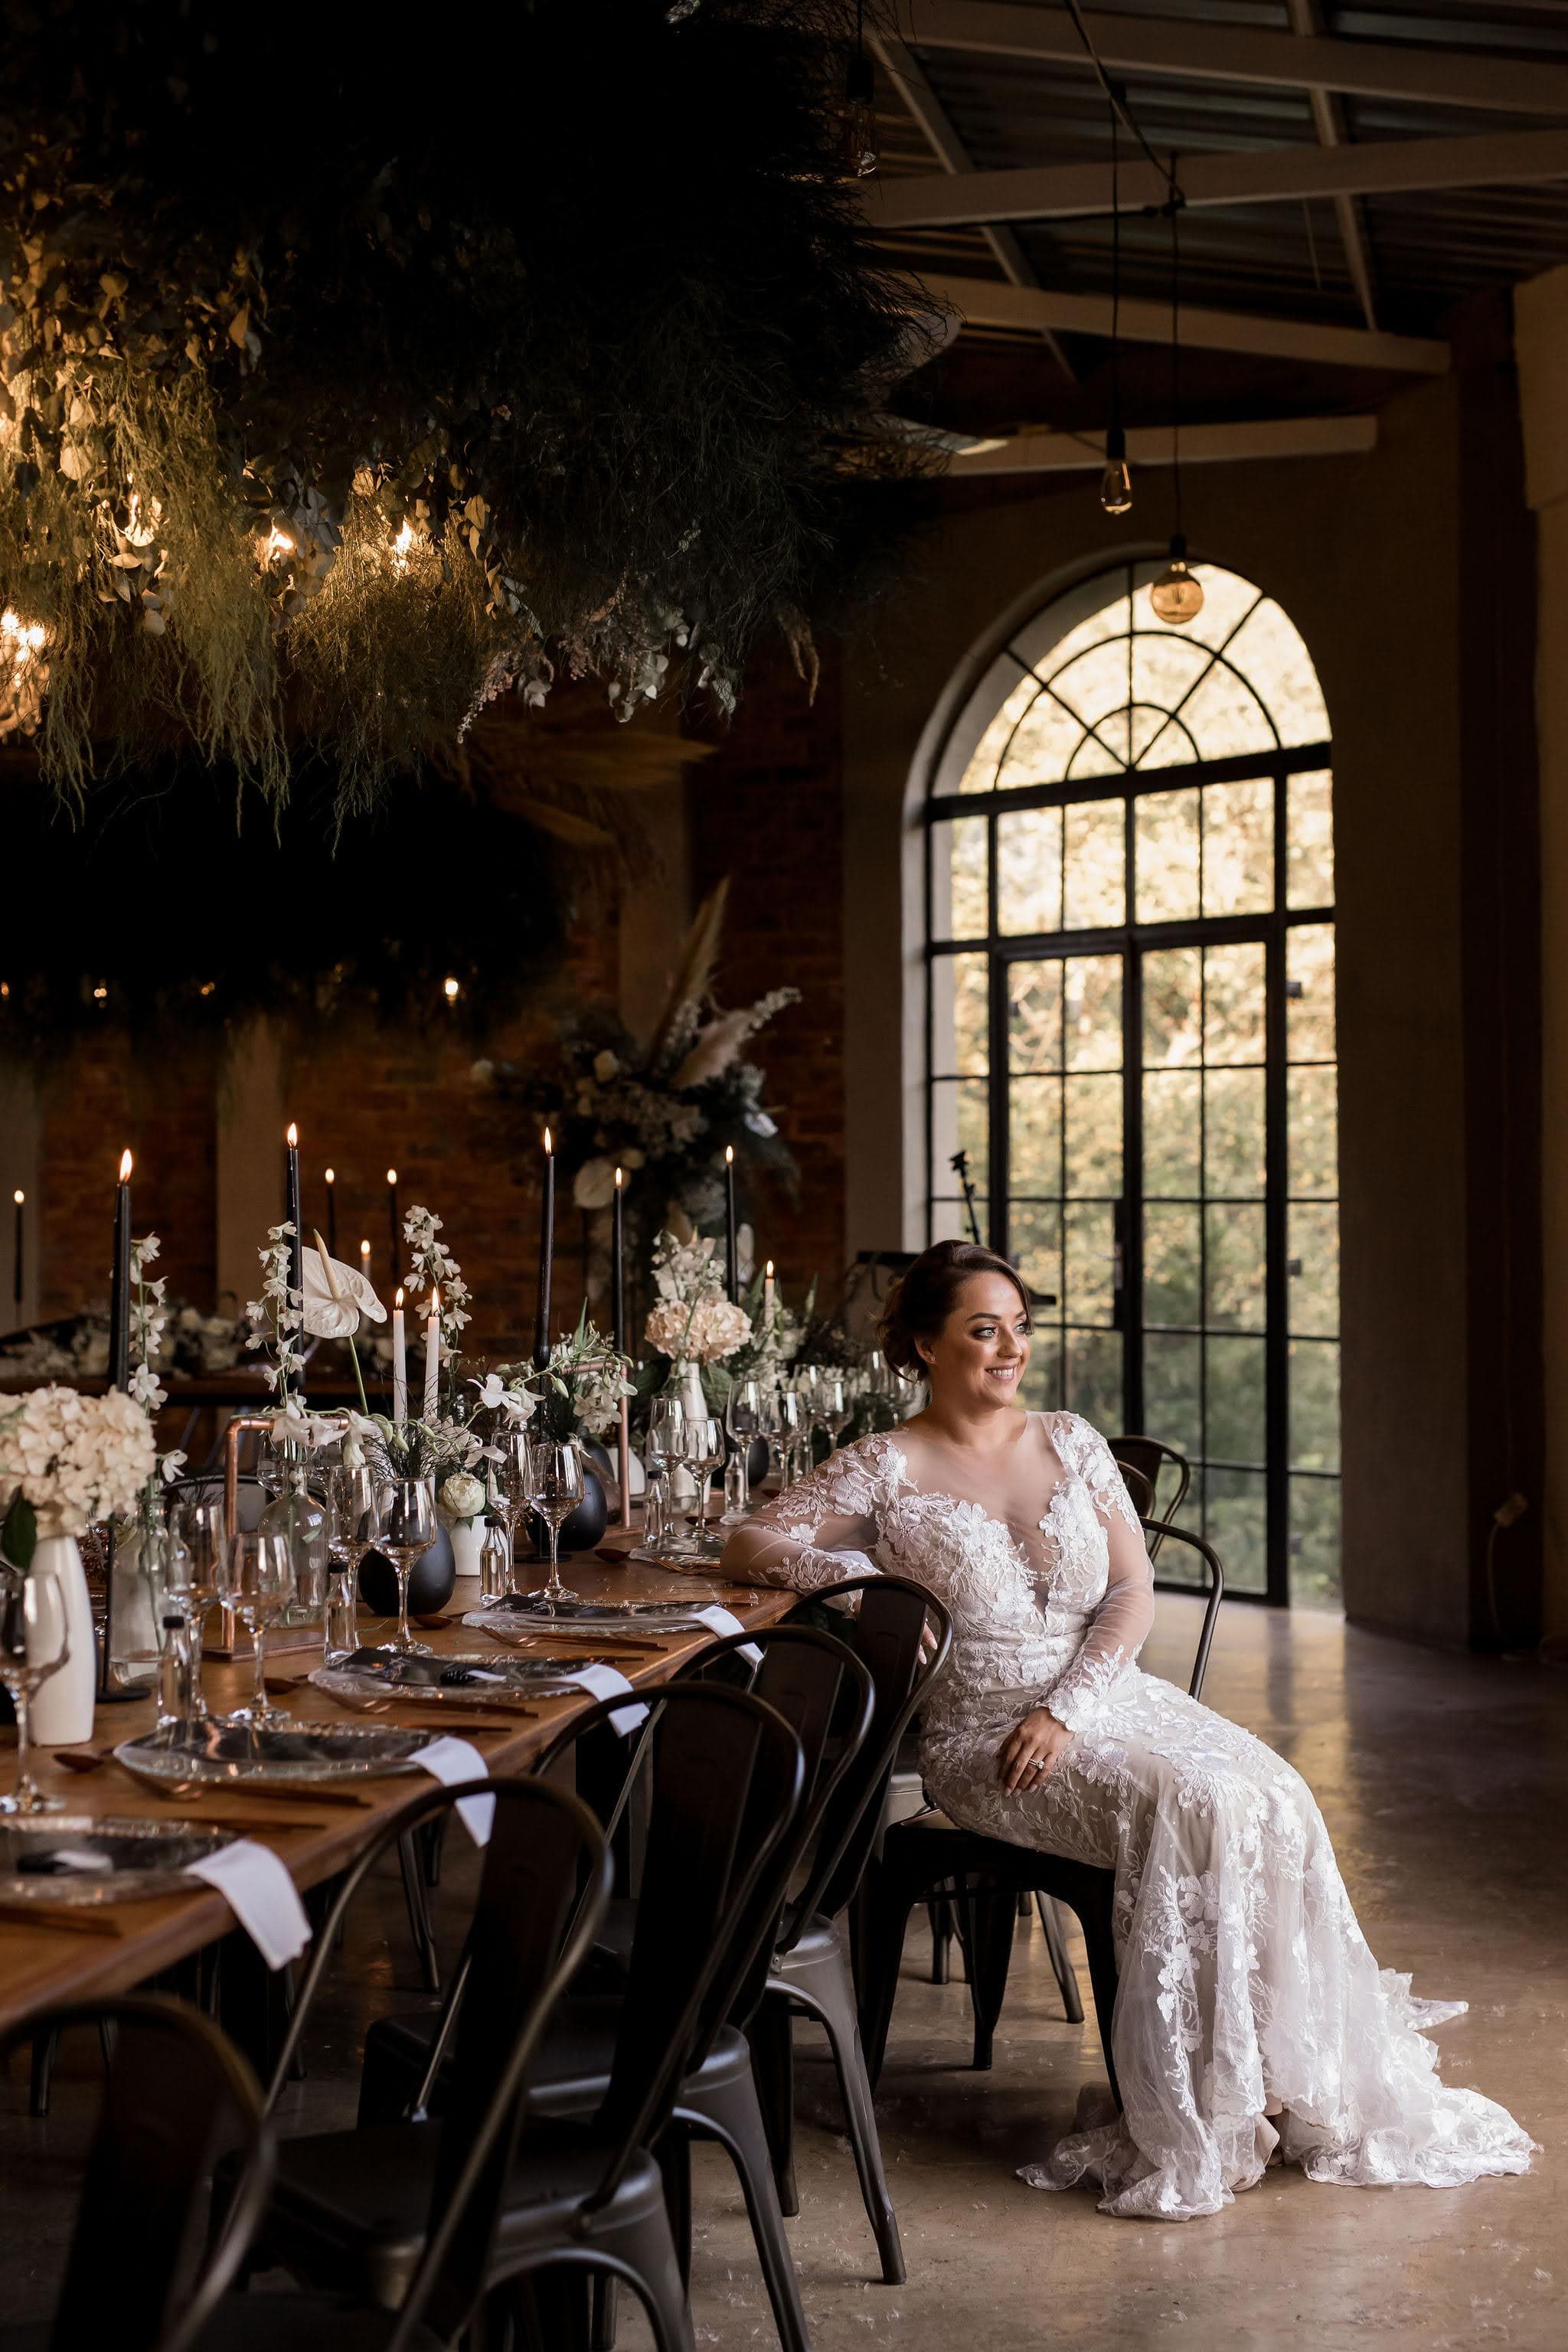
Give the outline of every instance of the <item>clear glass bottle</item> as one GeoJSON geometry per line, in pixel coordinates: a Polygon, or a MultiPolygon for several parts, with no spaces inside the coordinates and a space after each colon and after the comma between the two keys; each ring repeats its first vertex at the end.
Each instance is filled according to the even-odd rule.
{"type": "Polygon", "coordinates": [[[285,1536],[293,1571],[295,1595],[280,1621],[286,1627],[322,1623],[330,1570],[328,1514],[310,1490],[304,1450],[291,1439],[283,1446],[282,1486],[263,1509],[258,1525],[260,1532],[285,1536]]]}

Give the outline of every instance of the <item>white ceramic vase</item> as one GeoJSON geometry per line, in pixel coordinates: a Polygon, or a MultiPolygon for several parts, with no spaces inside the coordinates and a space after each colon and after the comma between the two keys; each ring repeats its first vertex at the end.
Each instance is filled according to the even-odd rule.
{"type": "Polygon", "coordinates": [[[454,1521],[448,1530],[457,1577],[479,1577],[481,1572],[481,1557],[489,1523],[484,1516],[467,1520],[454,1521]]]}
{"type": "MultiPolygon", "coordinates": [[[[39,1538],[34,1554],[29,1574],[55,1580],[68,1632],[69,1654],[66,1663],[40,1685],[30,1704],[29,1727],[32,1741],[44,1746],[79,1744],[92,1736],[97,1677],[97,1654],[88,1589],[78,1543],[73,1536],[39,1538]]],[[[54,1611],[43,1612],[45,1625],[55,1620],[54,1611]]]]}

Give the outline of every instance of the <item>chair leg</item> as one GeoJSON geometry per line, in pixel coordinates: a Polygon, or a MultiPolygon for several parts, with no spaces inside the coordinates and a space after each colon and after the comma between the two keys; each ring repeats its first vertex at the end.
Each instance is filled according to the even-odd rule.
{"type": "Polygon", "coordinates": [[[678,2121],[725,2146],[740,2179],[783,2352],[812,2352],[793,2254],[784,2227],[765,2127],[753,2075],[747,2074],[718,2090],[704,2092],[700,2107],[678,2109],[678,2121]]]}
{"type": "Polygon", "coordinates": [[[594,2276],[591,2325],[591,2352],[615,2352],[618,2325],[618,2297],[619,2281],[614,2273],[599,2271],[594,2276]]]}
{"type": "Polygon", "coordinates": [[[31,2045],[29,2114],[35,2119],[47,2118],[49,2113],[53,2072],[61,2036],[58,2029],[49,2029],[33,2035],[31,2045]]]}
{"type": "Polygon", "coordinates": [[[1048,1954],[1063,2002],[1067,2021],[1076,2024],[1083,2022],[1084,2013],[1075,1969],[1067,1951],[1059,1914],[1052,1898],[1037,1890],[1035,1900],[1048,1954]]]}
{"type": "Polygon", "coordinates": [[[895,2001],[911,1896],[885,1866],[873,1862],[862,1884],[865,1895],[859,1920],[858,1985],[860,2032],[868,2082],[874,2087],[879,2078],[895,2001]]]}
{"type": "Polygon", "coordinates": [[[692,2243],[692,2202],[689,2137],[684,2127],[673,2122],[659,2140],[658,2155],[671,2235],[683,2284],[689,2287],[692,2243]]]}
{"type": "Polygon", "coordinates": [[[1110,2089],[1120,2108],[1121,2098],[1112,2050],[1113,2023],[1118,1981],[1113,1930],[1114,1877],[1109,1871],[1087,1874],[1083,1892],[1065,1897],[1077,1914],[1084,1937],[1093,1998],[1110,2089]]]}
{"type": "Polygon", "coordinates": [[[694,2332],[687,2294],[667,2226],[660,2216],[623,2234],[619,2250],[649,2318],[658,2352],[696,2352],[694,2332]]]}
{"type": "Polygon", "coordinates": [[[419,1961],[425,1990],[433,1994],[441,1990],[438,1959],[426,1895],[426,1885],[415,1833],[409,1832],[398,1840],[398,1856],[409,1924],[419,1961]]]}
{"type": "Polygon", "coordinates": [[[966,1895],[970,1928],[970,1982],[974,2021],[972,2064],[979,2071],[991,2069],[994,2031],[1005,2000],[1016,1919],[1016,1897],[1013,1890],[999,1891],[982,1885],[966,1895]]]}
{"type": "Polygon", "coordinates": [[[951,1948],[956,1931],[952,1898],[942,1891],[932,1896],[927,1904],[932,1942],[931,1980],[933,1985],[945,1986],[951,1979],[951,1948]]]}
{"type": "Polygon", "coordinates": [[[876,2237],[885,2284],[904,2284],[907,2273],[896,2217],[887,2183],[871,2094],[848,1973],[840,1950],[830,1962],[812,1969],[808,1990],[799,1980],[790,1989],[821,2021],[827,2032],[866,2209],[876,2237]]]}
{"type": "Polygon", "coordinates": [[[794,2108],[793,2020],[787,1993],[770,1985],[746,2030],[752,2058],[753,2077],[765,2127],[781,2211],[788,2217],[799,2213],[799,2203],[794,2162],[794,2108]]]}

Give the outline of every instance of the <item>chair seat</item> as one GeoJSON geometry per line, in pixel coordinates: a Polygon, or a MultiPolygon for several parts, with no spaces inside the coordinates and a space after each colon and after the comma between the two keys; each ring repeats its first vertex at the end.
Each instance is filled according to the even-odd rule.
{"type": "MultiPolygon", "coordinates": [[[[401,2304],[423,2249],[441,2126],[391,2124],[287,2140],[279,2147],[272,2200],[261,2235],[267,2247],[285,2267],[311,2283],[329,2283],[362,2300],[392,2310],[401,2304]]],[[[606,2147],[590,2128],[553,2120],[530,2128],[509,2179],[492,2259],[498,2277],[540,2240],[558,2237],[561,2209],[581,2207],[597,2188],[605,2169],[606,2147]]],[[[662,2212],[662,2178],[651,2157],[636,2154],[614,2196],[578,2231],[586,2243],[596,2230],[616,2231],[662,2212]]]]}

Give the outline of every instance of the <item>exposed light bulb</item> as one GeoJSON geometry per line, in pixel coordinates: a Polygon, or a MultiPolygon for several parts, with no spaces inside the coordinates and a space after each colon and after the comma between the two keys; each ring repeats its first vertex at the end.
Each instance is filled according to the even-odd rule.
{"type": "Polygon", "coordinates": [[[841,158],[847,176],[868,177],[876,172],[879,157],[872,62],[858,47],[847,62],[840,115],[839,142],[841,158]]]}
{"type": "Polygon", "coordinates": [[[460,983],[455,977],[449,976],[443,981],[443,992],[447,1003],[455,1003],[460,992],[460,983]]]}
{"type": "Polygon", "coordinates": [[[1156,615],[1170,626],[1183,626],[1192,622],[1203,609],[1205,595],[1203,586],[1188,567],[1185,538],[1178,532],[1170,541],[1168,568],[1151,584],[1150,600],[1156,615]]]}
{"type": "Polygon", "coordinates": [[[1105,464],[1101,478],[1100,496],[1104,511],[1112,515],[1122,515],[1132,507],[1132,492],[1126,456],[1125,434],[1119,421],[1108,428],[1105,446],[1105,464]]]}

